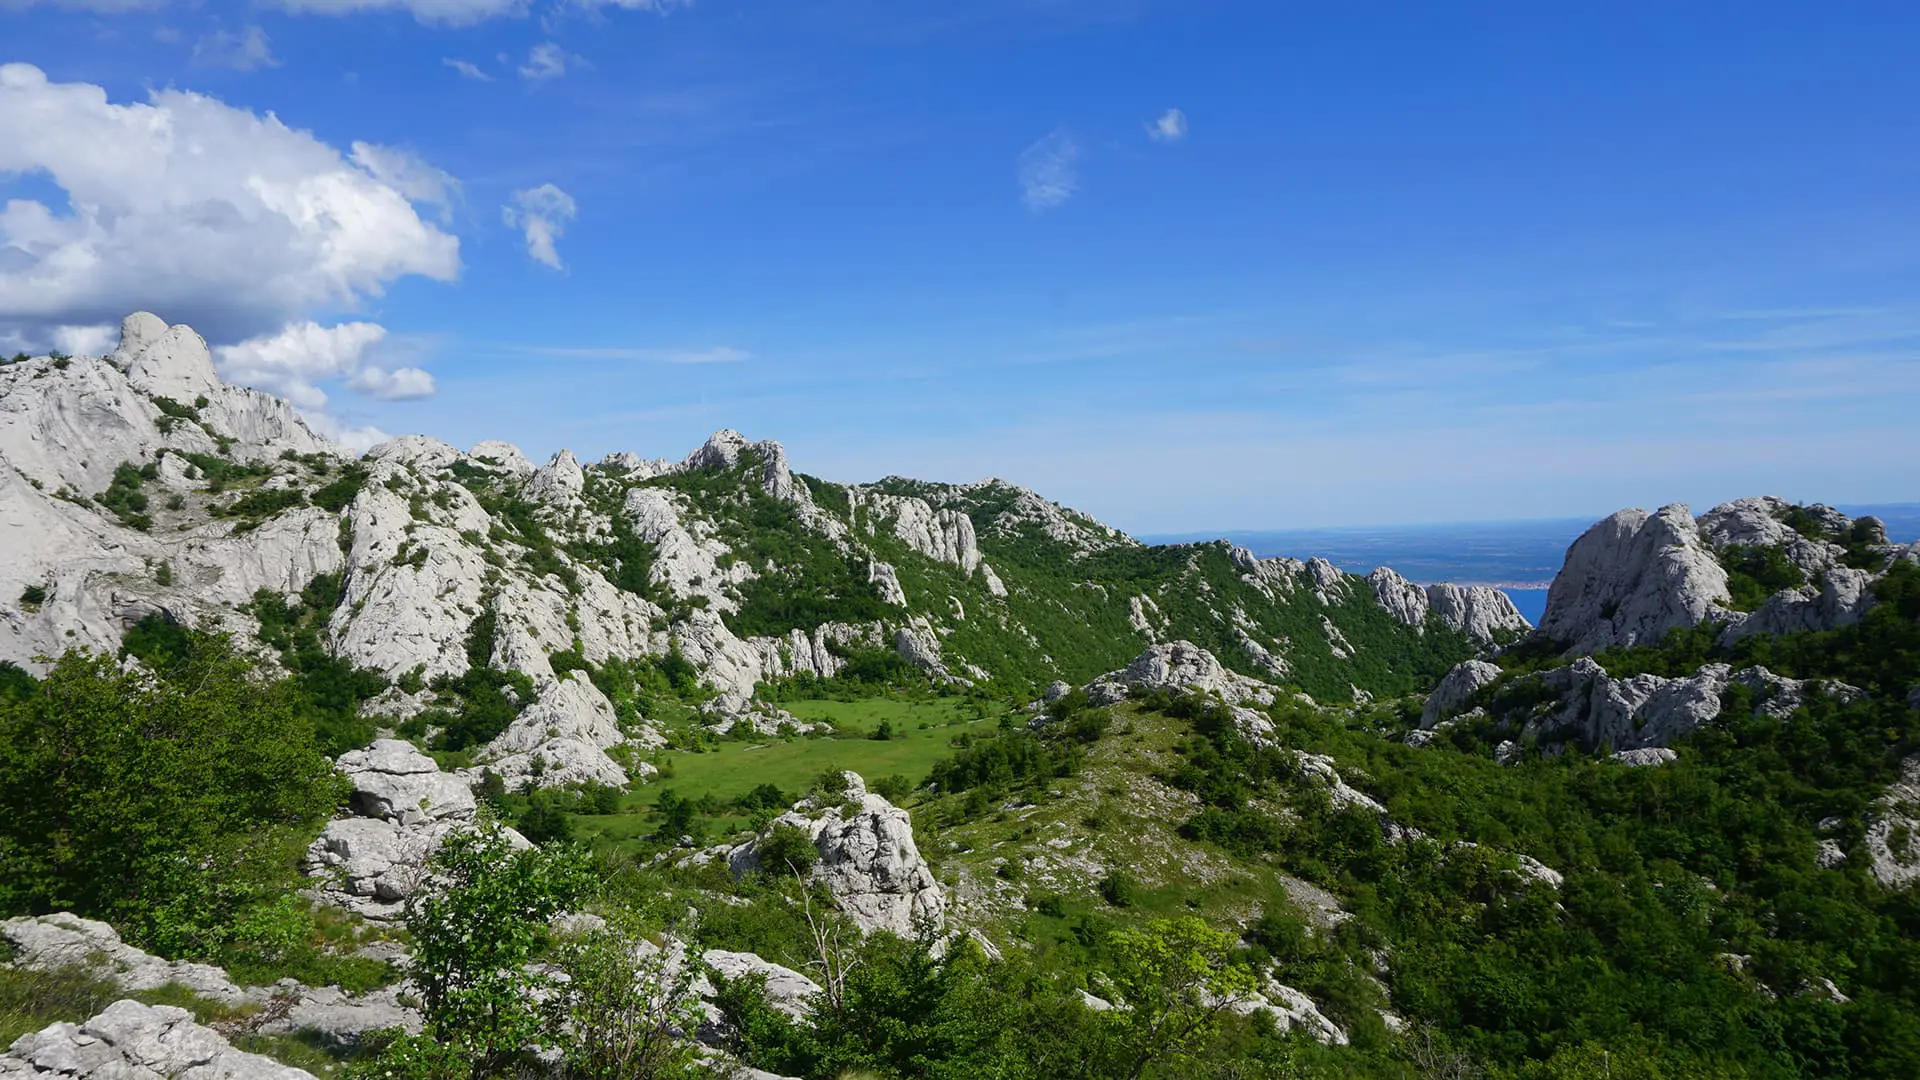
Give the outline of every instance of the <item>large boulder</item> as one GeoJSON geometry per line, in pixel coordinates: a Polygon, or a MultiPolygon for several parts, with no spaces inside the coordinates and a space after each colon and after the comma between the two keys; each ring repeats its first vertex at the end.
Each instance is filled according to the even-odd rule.
{"type": "Polygon", "coordinates": [[[1639,509],[1622,510],[1595,524],[1570,546],[1564,565],[1549,589],[1547,607],[1536,634],[1571,654],[1587,654],[1613,647],[1657,644],[1667,633],[1725,613],[1730,597],[1726,572],[1704,540],[1686,506],[1674,503],[1650,515],[1639,509]]]}
{"type": "Polygon", "coordinates": [[[1125,668],[1102,676],[1088,685],[1087,690],[1096,703],[1109,704],[1124,700],[1130,689],[1137,687],[1149,690],[1194,691],[1216,694],[1230,704],[1270,706],[1278,697],[1274,687],[1226,668],[1208,650],[1183,640],[1151,646],[1125,668]]]}
{"type": "Polygon", "coordinates": [[[122,999],[83,1023],[58,1023],[20,1038],[0,1057],[0,1078],[32,1080],[233,1080],[314,1080],[311,1073],[236,1049],[215,1031],[195,1023],[187,1009],[150,1005],[122,999]]]}
{"type": "Polygon", "coordinates": [[[456,775],[442,772],[435,761],[406,741],[388,739],[376,741],[369,747],[342,755],[336,766],[351,780],[355,788],[349,800],[355,812],[363,817],[381,819],[408,826],[443,820],[471,821],[476,811],[476,801],[469,786],[456,775]]]}
{"type": "Polygon", "coordinates": [[[537,699],[520,714],[503,733],[475,754],[475,762],[500,774],[512,789],[533,778],[542,786],[564,786],[589,782],[624,788],[628,782],[627,771],[606,753],[627,742],[610,702],[582,671],[571,671],[563,678],[546,680],[539,688],[537,699]]]}
{"type": "Polygon", "coordinates": [[[1456,665],[1442,679],[1429,696],[1423,709],[1420,725],[1422,729],[1429,729],[1464,710],[1475,694],[1498,679],[1503,672],[1497,665],[1481,660],[1468,660],[1456,665]]]}
{"type": "MultiPolygon", "coordinates": [[[[843,801],[828,805],[805,799],[768,827],[792,826],[810,835],[819,856],[810,877],[824,884],[838,907],[864,932],[884,930],[911,937],[923,922],[938,926],[943,919],[948,901],[915,843],[910,816],[883,797],[866,791],[858,775],[847,773],[848,789],[843,801]]],[[[760,845],[765,833],[727,853],[728,866],[737,876],[761,870],[760,845]]]]}

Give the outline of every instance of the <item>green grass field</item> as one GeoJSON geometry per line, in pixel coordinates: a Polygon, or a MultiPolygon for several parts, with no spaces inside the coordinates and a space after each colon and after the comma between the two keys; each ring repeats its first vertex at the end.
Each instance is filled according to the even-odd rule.
{"type": "MultiPolygon", "coordinates": [[[[724,743],[709,751],[665,751],[654,760],[665,775],[628,793],[620,814],[578,817],[581,838],[619,844],[648,834],[656,827],[649,815],[663,789],[694,800],[709,795],[723,804],[763,784],[772,784],[796,799],[826,770],[853,770],[870,781],[902,774],[917,785],[925,780],[934,763],[954,752],[950,741],[963,732],[991,730],[1001,716],[957,697],[914,700],[875,698],[852,701],[808,700],[781,703],[799,720],[832,724],[832,735],[724,743]],[[891,724],[893,737],[883,741],[867,737],[884,721],[891,724]]],[[[745,828],[745,818],[723,815],[709,820],[710,836],[745,828]]]]}

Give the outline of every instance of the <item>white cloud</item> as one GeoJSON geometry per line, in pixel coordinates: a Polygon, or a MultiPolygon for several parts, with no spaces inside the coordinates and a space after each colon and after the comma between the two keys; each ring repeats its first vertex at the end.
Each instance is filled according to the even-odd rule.
{"type": "MultiPolygon", "coordinates": [[[[388,338],[385,328],[375,323],[357,322],[324,327],[310,320],[287,325],[280,331],[215,349],[215,358],[223,378],[281,395],[302,409],[320,409],[329,399],[318,383],[345,378],[359,390],[363,372],[372,370],[377,373],[364,379],[366,386],[379,387],[395,373],[384,372],[368,362],[368,354],[388,338]]],[[[431,376],[426,383],[431,393],[431,376]]]]}
{"type": "Polygon", "coordinates": [[[1148,134],[1154,141],[1173,142],[1183,139],[1188,131],[1187,117],[1181,109],[1171,108],[1147,125],[1148,134]]]}
{"type": "Polygon", "coordinates": [[[460,185],[457,179],[427,162],[413,151],[356,141],[351,146],[351,160],[365,170],[376,180],[390,187],[415,204],[433,206],[441,211],[442,221],[446,220],[459,195],[460,185]]]}
{"type": "Polygon", "coordinates": [[[530,7],[528,0],[271,0],[275,5],[290,12],[319,15],[345,15],[389,11],[410,13],[420,22],[457,26],[468,26],[499,17],[515,17],[525,15],[530,7]]]}
{"type": "Polygon", "coordinates": [[[722,364],[743,362],[752,358],[752,353],[730,346],[680,348],[544,346],[506,346],[510,352],[529,353],[564,359],[599,360],[623,360],[682,365],[722,364]]]}
{"type": "Polygon", "coordinates": [[[520,76],[528,81],[541,82],[564,76],[568,67],[569,55],[555,42],[546,42],[535,46],[530,50],[527,62],[518,69],[520,76]]]}
{"type": "Polygon", "coordinates": [[[576,216],[577,206],[573,198],[552,183],[514,193],[514,202],[503,207],[503,219],[508,226],[522,231],[530,258],[556,270],[564,269],[557,251],[556,242],[564,233],[565,226],[576,216]]]}
{"type": "Polygon", "coordinates": [[[349,386],[359,393],[382,400],[409,400],[430,397],[436,392],[437,386],[431,373],[416,367],[403,367],[390,370],[369,366],[359,369],[349,380],[349,386]]]}
{"type": "Polygon", "coordinates": [[[328,308],[351,307],[407,275],[452,281],[460,270],[458,239],[423,221],[411,200],[437,197],[423,178],[432,171],[409,155],[368,146],[350,160],[311,134],[203,95],[175,90],[155,91],[145,103],[114,104],[98,85],[51,82],[33,65],[0,65],[0,172],[43,176],[64,191],[65,207],[18,197],[0,206],[0,332],[11,327],[41,341],[57,326],[115,325],[128,310],[149,309],[191,324],[215,342],[251,337],[328,308]]]}
{"type": "Polygon", "coordinates": [[[590,10],[597,10],[607,8],[615,8],[632,11],[649,11],[664,15],[673,10],[692,6],[693,0],[571,0],[573,6],[590,10]]]}
{"type": "Polygon", "coordinates": [[[453,58],[442,58],[442,64],[458,72],[462,77],[476,81],[489,82],[493,81],[493,77],[471,62],[463,59],[453,58]]]}
{"type": "Polygon", "coordinates": [[[382,442],[389,440],[393,436],[376,426],[350,426],[345,422],[331,415],[303,410],[302,414],[310,426],[336,444],[355,454],[363,453],[382,442]]]}
{"type": "Polygon", "coordinates": [[[242,72],[256,71],[262,68],[279,66],[280,61],[272,55],[269,38],[259,26],[250,26],[238,33],[222,31],[202,36],[193,47],[192,60],[195,66],[227,68],[242,72]]]}
{"type": "Polygon", "coordinates": [[[118,343],[119,332],[117,327],[102,324],[91,326],[63,326],[54,328],[51,336],[54,347],[66,354],[78,356],[90,356],[103,355],[112,351],[118,343]]]}
{"type": "Polygon", "coordinates": [[[1079,179],[1075,166],[1080,151],[1077,143],[1063,131],[1055,131],[1031,145],[1020,156],[1018,163],[1018,177],[1023,191],[1022,200],[1029,209],[1035,212],[1043,212],[1063,204],[1071,199],[1078,190],[1079,179]]]}

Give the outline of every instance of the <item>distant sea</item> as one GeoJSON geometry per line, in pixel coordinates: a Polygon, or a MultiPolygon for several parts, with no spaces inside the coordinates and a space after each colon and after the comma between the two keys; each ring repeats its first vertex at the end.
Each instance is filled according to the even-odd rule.
{"type": "MultiPolygon", "coordinates": [[[[1323,557],[1347,572],[1364,574],[1380,566],[1389,566],[1416,583],[1451,582],[1501,587],[1530,622],[1538,622],[1545,609],[1547,587],[1562,564],[1568,546],[1599,518],[1563,518],[1421,525],[1234,531],[1224,537],[1262,556],[1323,557]]],[[[1920,503],[1842,506],[1838,508],[1852,516],[1876,515],[1886,523],[1890,539],[1903,544],[1920,540],[1920,503]]],[[[1174,534],[1139,537],[1145,542],[1163,544],[1219,539],[1216,535],[1174,534]]]]}

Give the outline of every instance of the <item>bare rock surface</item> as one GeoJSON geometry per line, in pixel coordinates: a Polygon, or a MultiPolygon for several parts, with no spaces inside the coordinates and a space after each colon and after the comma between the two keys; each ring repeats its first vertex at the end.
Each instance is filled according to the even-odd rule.
{"type": "Polygon", "coordinates": [[[23,916],[0,922],[0,935],[14,950],[11,966],[34,970],[85,968],[113,980],[126,990],[151,990],[170,984],[180,985],[207,999],[234,1006],[247,1000],[248,995],[219,968],[199,963],[166,961],[124,942],[110,924],[63,912],[40,916],[23,916]]]}
{"type": "Polygon", "coordinates": [[[1429,695],[1423,708],[1420,728],[1429,729],[1462,711],[1475,694],[1498,679],[1503,672],[1497,665],[1483,660],[1468,660],[1454,666],[1429,695]]]}
{"type": "MultiPolygon", "coordinates": [[[[819,856],[810,876],[824,883],[838,906],[864,931],[887,930],[910,938],[922,921],[938,926],[944,918],[948,901],[915,843],[910,816],[881,796],[867,792],[858,775],[848,773],[849,786],[845,802],[822,806],[804,800],[772,824],[796,827],[811,837],[819,856]]],[[[758,837],[727,852],[727,864],[737,876],[761,870],[758,837]]]]}
{"type": "Polygon", "coordinates": [[[1670,630],[1693,626],[1725,610],[1730,598],[1726,572],[1703,538],[1686,506],[1674,503],[1650,515],[1638,509],[1619,511],[1591,527],[1569,547],[1565,564],[1553,581],[1538,634],[1572,654],[1586,654],[1612,647],[1657,644],[1670,630]]]}
{"type": "Polygon", "coordinates": [[[1185,640],[1152,645],[1125,668],[1100,677],[1088,685],[1087,690],[1096,703],[1109,704],[1123,700],[1131,688],[1178,691],[1193,690],[1216,694],[1230,704],[1271,705],[1279,695],[1274,687],[1226,668],[1208,651],[1185,640]]]}
{"type": "Polygon", "coordinates": [[[233,1047],[221,1035],[194,1022],[188,1010],[167,1006],[151,1006],[122,999],[83,1023],[59,1023],[20,1038],[0,1058],[0,1078],[71,1078],[85,1080],[313,1080],[312,1074],[233,1047]]]}
{"type": "Polygon", "coordinates": [[[1869,862],[1869,869],[1875,879],[1888,888],[1908,888],[1920,881],[1920,754],[1903,761],[1901,775],[1875,803],[1865,838],[1865,847],[1869,862]]]}

